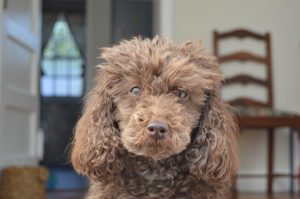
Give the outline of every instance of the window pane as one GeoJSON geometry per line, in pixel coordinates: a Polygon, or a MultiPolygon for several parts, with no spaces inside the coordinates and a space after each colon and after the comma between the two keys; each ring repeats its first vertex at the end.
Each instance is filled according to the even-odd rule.
{"type": "Polygon", "coordinates": [[[80,57],[80,53],[73,36],[69,28],[68,24],[63,16],[60,16],[54,25],[52,34],[45,48],[43,56],[48,58],[59,57],[80,57]]]}
{"type": "Polygon", "coordinates": [[[79,49],[69,28],[68,24],[65,19],[63,15],[60,15],[54,25],[50,38],[47,43],[43,53],[43,58],[42,65],[43,75],[41,78],[45,77],[52,78],[51,81],[45,80],[41,80],[41,84],[42,84],[42,81],[46,81],[47,87],[48,90],[44,91],[46,87],[42,85],[41,86],[41,93],[47,93],[47,96],[68,97],[81,97],[83,90],[83,76],[82,78],[83,70],[83,64],[84,62],[80,54],[79,49]]]}
{"type": "Polygon", "coordinates": [[[64,77],[58,77],[56,80],[56,96],[68,96],[67,87],[67,83],[68,79],[64,77]]]}
{"type": "Polygon", "coordinates": [[[42,68],[45,75],[54,75],[56,70],[56,66],[55,63],[56,65],[55,61],[47,59],[44,59],[42,63],[42,68]]]}
{"type": "Polygon", "coordinates": [[[72,78],[71,81],[71,96],[77,97],[82,95],[83,89],[83,82],[82,78],[78,77],[79,78],[72,78]]]}
{"type": "Polygon", "coordinates": [[[76,76],[81,76],[82,74],[82,67],[83,61],[80,59],[72,59],[72,66],[71,73],[69,74],[76,76]]]}
{"type": "Polygon", "coordinates": [[[60,75],[68,75],[69,60],[65,59],[57,59],[56,61],[57,69],[57,73],[55,74],[60,75]]]}
{"type": "Polygon", "coordinates": [[[52,78],[50,77],[44,76],[46,77],[42,77],[41,82],[41,95],[44,96],[52,96],[53,94],[53,82],[54,82],[52,78]]]}

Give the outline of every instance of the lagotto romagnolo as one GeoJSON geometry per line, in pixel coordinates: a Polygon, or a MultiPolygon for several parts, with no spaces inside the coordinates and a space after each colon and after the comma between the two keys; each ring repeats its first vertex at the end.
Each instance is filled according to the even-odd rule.
{"type": "Polygon", "coordinates": [[[82,116],[77,124],[72,145],[71,161],[77,172],[90,178],[90,188],[85,199],[219,199],[224,198],[238,165],[237,148],[238,129],[230,107],[219,97],[219,89],[223,80],[216,58],[203,49],[199,42],[188,42],[178,45],[165,38],[156,37],[152,39],[132,38],[110,48],[104,48],[101,57],[103,59],[98,72],[95,87],[87,96],[82,116]]]}

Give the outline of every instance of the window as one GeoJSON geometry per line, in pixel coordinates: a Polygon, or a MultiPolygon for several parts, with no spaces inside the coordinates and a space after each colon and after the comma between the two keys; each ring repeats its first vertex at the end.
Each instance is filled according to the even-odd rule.
{"type": "Polygon", "coordinates": [[[40,89],[42,97],[81,97],[83,93],[83,89],[84,81],[83,77],[84,72],[83,68],[84,64],[84,61],[81,55],[78,47],[74,39],[67,22],[62,14],[60,15],[54,25],[53,29],[52,34],[43,52],[42,59],[41,85],[40,89]]]}

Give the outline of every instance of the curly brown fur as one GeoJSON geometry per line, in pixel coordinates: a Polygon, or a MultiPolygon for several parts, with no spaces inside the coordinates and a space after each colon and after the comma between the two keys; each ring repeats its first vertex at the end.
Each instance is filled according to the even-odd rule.
{"type": "Polygon", "coordinates": [[[128,41],[123,41],[120,45],[104,49],[102,55],[104,61],[99,68],[96,86],[87,97],[83,114],[77,125],[73,143],[71,159],[73,166],[79,173],[91,177],[91,186],[86,199],[146,199],[189,198],[202,199],[223,198],[232,178],[235,174],[238,162],[236,141],[238,133],[234,118],[227,104],[222,101],[219,96],[219,89],[223,78],[215,58],[204,50],[199,42],[188,42],[179,46],[164,38],[156,37],[152,40],[136,38],[128,41]],[[163,139],[156,139],[151,136],[147,127],[153,121],[161,121],[169,127],[163,139]],[[199,127],[195,139],[191,140],[192,132],[199,124],[199,118],[203,118],[203,125],[199,127]],[[131,93],[131,89],[138,85],[142,91],[137,95],[131,93]],[[201,112],[208,102],[208,98],[210,107],[205,114],[201,112]],[[185,92],[187,96],[179,98],[181,90],[185,92]]]}

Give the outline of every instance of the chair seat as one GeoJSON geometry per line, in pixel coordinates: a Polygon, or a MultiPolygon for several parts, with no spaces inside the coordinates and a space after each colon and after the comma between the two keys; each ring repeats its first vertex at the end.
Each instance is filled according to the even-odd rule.
{"type": "Polygon", "coordinates": [[[282,111],[266,107],[258,107],[240,106],[236,106],[235,105],[234,110],[239,116],[256,117],[283,117],[281,116],[287,117],[291,116],[289,117],[297,116],[297,114],[290,112],[282,111]]]}
{"type": "Polygon", "coordinates": [[[240,128],[265,128],[286,127],[291,127],[297,130],[300,139],[300,115],[295,114],[290,112],[280,111],[273,109],[269,108],[253,107],[240,106],[236,106],[235,108],[234,106],[234,111],[236,112],[239,123],[240,128]]]}

